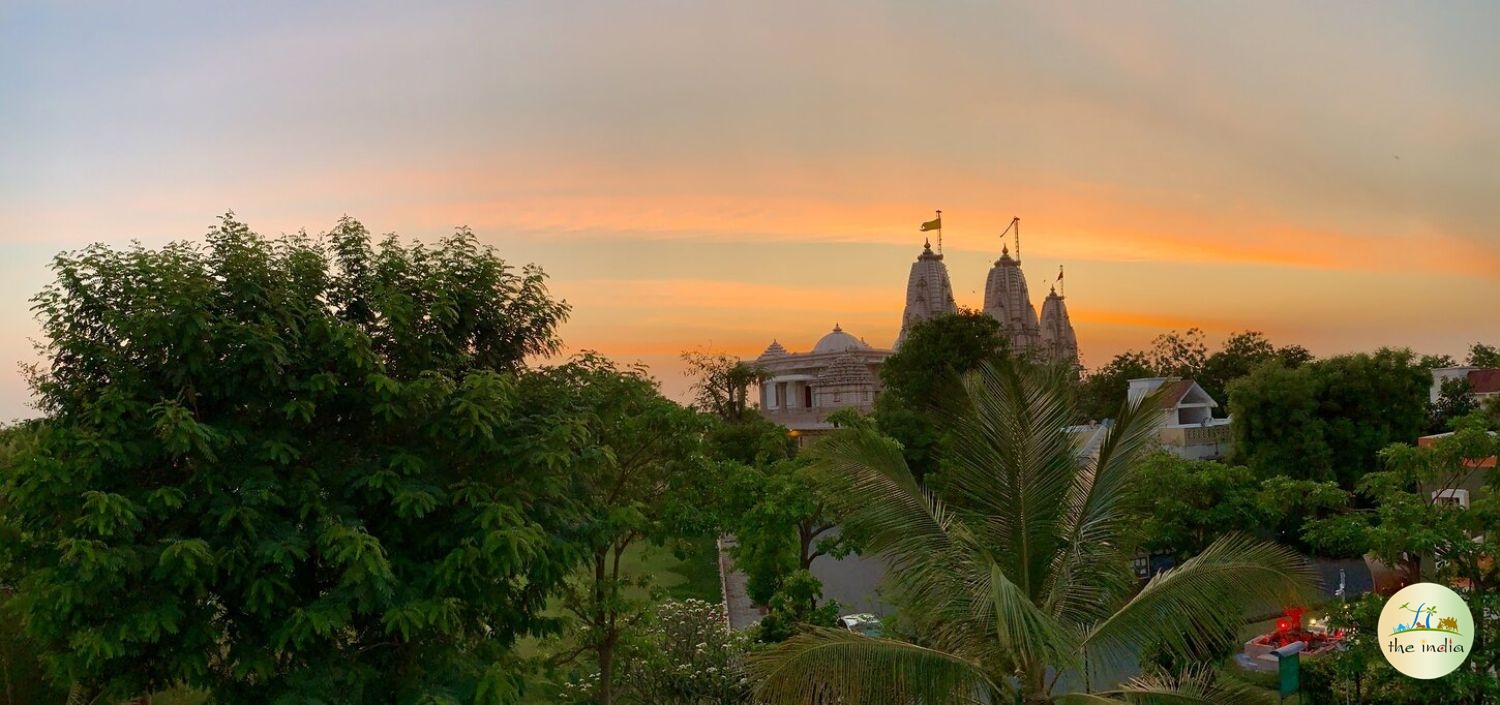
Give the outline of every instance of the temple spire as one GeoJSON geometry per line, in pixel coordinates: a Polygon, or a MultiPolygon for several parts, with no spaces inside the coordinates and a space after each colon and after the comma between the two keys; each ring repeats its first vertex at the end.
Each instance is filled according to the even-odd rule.
{"type": "Polygon", "coordinates": [[[944,315],[958,313],[947,268],[943,261],[943,255],[931,251],[930,240],[924,243],[924,248],[911,266],[906,293],[906,299],[901,328],[894,346],[899,347],[910,329],[917,323],[944,315]]]}

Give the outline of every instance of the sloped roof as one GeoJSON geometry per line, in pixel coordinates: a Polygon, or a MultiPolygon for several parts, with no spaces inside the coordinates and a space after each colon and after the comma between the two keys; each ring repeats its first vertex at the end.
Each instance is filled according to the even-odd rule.
{"type": "Polygon", "coordinates": [[[1479,394],[1500,393],[1500,369],[1489,368],[1468,371],[1467,380],[1473,393],[1479,394]]]}
{"type": "Polygon", "coordinates": [[[1194,381],[1190,379],[1183,379],[1167,384],[1161,394],[1160,408],[1165,409],[1175,408],[1184,398],[1195,385],[1194,381]]]}

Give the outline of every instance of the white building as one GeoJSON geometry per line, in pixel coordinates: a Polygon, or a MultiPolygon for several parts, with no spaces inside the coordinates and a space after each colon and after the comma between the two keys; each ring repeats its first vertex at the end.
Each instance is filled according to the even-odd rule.
{"type": "Polygon", "coordinates": [[[1500,369],[1461,366],[1457,367],[1434,368],[1432,372],[1433,380],[1430,389],[1430,402],[1436,403],[1440,397],[1442,384],[1447,381],[1463,379],[1470,384],[1470,396],[1480,403],[1487,399],[1500,396],[1500,369]]]}
{"type": "Polygon", "coordinates": [[[760,411],[769,419],[799,433],[825,431],[833,427],[825,418],[838,409],[853,408],[866,413],[872,410],[875,398],[880,389],[878,366],[893,353],[889,350],[876,349],[835,324],[833,330],[818,340],[810,352],[789,352],[776,340],[754,361],[767,375],[760,388],[760,411]]]}
{"type": "Polygon", "coordinates": [[[1194,380],[1169,377],[1130,379],[1127,395],[1130,401],[1135,402],[1161,390],[1161,397],[1157,408],[1159,414],[1158,439],[1163,449],[1188,459],[1218,459],[1227,456],[1232,448],[1231,418],[1213,418],[1212,410],[1220,406],[1194,380]]]}

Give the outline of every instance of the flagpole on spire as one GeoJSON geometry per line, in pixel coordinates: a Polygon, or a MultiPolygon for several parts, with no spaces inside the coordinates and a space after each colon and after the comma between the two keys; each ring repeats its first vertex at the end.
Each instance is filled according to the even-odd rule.
{"type": "Polygon", "coordinates": [[[1060,289],[1060,296],[1065,298],[1065,283],[1063,265],[1059,264],[1059,274],[1057,279],[1060,289]]]}
{"type": "Polygon", "coordinates": [[[931,230],[936,230],[938,234],[938,254],[942,255],[942,233],[941,210],[936,210],[936,219],[922,223],[919,229],[920,232],[927,232],[931,230]]]}

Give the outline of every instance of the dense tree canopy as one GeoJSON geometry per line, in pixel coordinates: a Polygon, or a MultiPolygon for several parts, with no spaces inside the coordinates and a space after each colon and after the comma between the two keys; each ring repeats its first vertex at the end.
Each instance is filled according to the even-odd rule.
{"type": "Polygon", "coordinates": [[[1248,468],[1209,461],[1193,461],[1165,452],[1156,452],[1144,458],[1137,471],[1138,475],[1129,498],[1130,509],[1142,519],[1136,528],[1141,549],[1148,552],[1166,552],[1182,560],[1198,554],[1225,532],[1255,533],[1266,524],[1272,512],[1259,501],[1259,484],[1248,468]]]}
{"type": "Polygon", "coordinates": [[[1361,476],[1378,468],[1376,454],[1389,443],[1415,440],[1428,422],[1427,402],[1431,377],[1408,350],[1383,349],[1373,354],[1346,355],[1310,363],[1294,369],[1265,364],[1230,386],[1230,408],[1235,417],[1236,457],[1263,477],[1280,475],[1317,480],[1334,480],[1351,489],[1361,476]]]}
{"type": "Polygon", "coordinates": [[[997,320],[981,311],[962,309],[956,314],[923,321],[910,329],[900,348],[881,365],[882,392],[876,403],[876,415],[881,430],[900,442],[913,470],[920,479],[939,468],[941,431],[934,421],[934,412],[941,402],[955,394],[960,375],[976,368],[984,361],[1005,357],[1008,350],[997,320]]]}
{"type": "Polygon", "coordinates": [[[528,398],[524,357],[557,349],[554,331],[568,309],[548,296],[540,270],[514,270],[464,230],[432,247],[403,245],[392,236],[375,245],[360,223],[346,219],[324,238],[263,238],[229,216],[201,242],[119,250],[97,245],[55,259],[56,280],[34,299],[45,337],[31,384],[48,418],[36,428],[35,450],[9,469],[0,498],[22,541],[11,550],[19,588],[17,604],[55,677],[124,698],[180,683],[212,690],[216,702],[504,702],[521,686],[508,648],[519,635],[543,629],[544,602],[575,564],[569,466],[587,434],[574,409],[528,398]]]}
{"type": "Polygon", "coordinates": [[[1476,342],[1470,348],[1467,359],[1467,364],[1474,367],[1491,368],[1500,368],[1500,348],[1482,343],[1476,342]]]}
{"type": "Polygon", "coordinates": [[[1473,460],[1500,454],[1500,440],[1485,431],[1485,420],[1476,415],[1458,420],[1456,432],[1425,447],[1395,443],[1381,452],[1386,468],[1363,477],[1358,490],[1374,505],[1371,511],[1353,512],[1308,523],[1311,538],[1356,530],[1374,557],[1403,571],[1405,582],[1436,582],[1460,587],[1472,611],[1476,629],[1471,655],[1458,671],[1421,688],[1410,687],[1414,681],[1395,672],[1379,654],[1382,644],[1376,627],[1382,601],[1371,596],[1336,614],[1336,624],[1354,630],[1347,649],[1337,653],[1328,667],[1327,700],[1339,695],[1373,703],[1488,703],[1500,698],[1500,683],[1494,676],[1500,657],[1493,645],[1500,641],[1500,568],[1493,559],[1500,550],[1500,494],[1500,478],[1485,475],[1473,460]],[[1468,508],[1452,503],[1453,491],[1472,491],[1482,478],[1487,492],[1471,494],[1468,508]]]}

